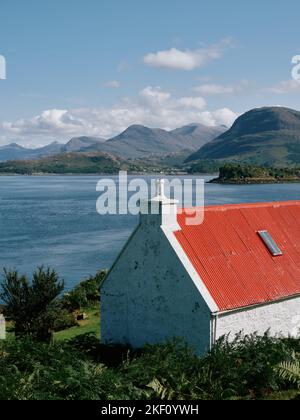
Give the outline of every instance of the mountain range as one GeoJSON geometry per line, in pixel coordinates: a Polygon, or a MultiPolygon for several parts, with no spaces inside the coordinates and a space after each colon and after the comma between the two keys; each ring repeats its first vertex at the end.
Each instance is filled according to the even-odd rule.
{"type": "Polygon", "coordinates": [[[210,127],[199,124],[192,124],[172,131],[150,128],[139,125],[133,125],[129,127],[121,134],[111,139],[107,140],[96,137],[82,137],[72,138],[66,145],[56,142],[52,143],[45,147],[34,149],[27,149],[15,143],[0,147],[0,161],[17,160],[27,160],[50,156],[61,153],[84,152],[88,153],[93,152],[99,152],[108,153],[123,159],[134,159],[152,156],[164,156],[169,154],[179,153],[183,151],[191,152],[195,151],[208,142],[212,140],[226,130],[226,126],[216,127],[210,127]]]}
{"type": "Polygon", "coordinates": [[[188,162],[207,160],[217,160],[253,164],[257,165],[281,167],[286,166],[296,166],[300,164],[300,112],[288,108],[278,107],[266,107],[251,110],[238,118],[230,129],[205,145],[187,159],[188,162]]]}
{"type": "Polygon", "coordinates": [[[31,159],[36,159],[45,156],[61,153],[63,145],[57,142],[52,143],[43,147],[35,149],[31,149],[25,148],[15,143],[11,143],[11,144],[0,147],[0,161],[16,160],[31,159]]]}
{"type": "MultiPolygon", "coordinates": [[[[72,154],[72,160],[74,160],[74,153],[86,154],[89,162],[104,156],[109,159],[117,158],[123,165],[126,160],[130,165],[134,161],[143,167],[145,163],[166,167],[180,167],[184,170],[190,167],[203,167],[202,163],[209,162],[214,167],[224,162],[243,163],[262,166],[277,167],[295,167],[300,166],[300,112],[292,109],[280,107],[265,107],[251,110],[240,116],[229,130],[224,127],[209,127],[198,124],[192,124],[170,131],[149,128],[139,125],[132,125],[119,135],[109,140],[95,137],[80,137],[71,139],[66,145],[55,142],[47,146],[37,149],[27,149],[16,144],[0,147],[0,161],[21,160],[28,161],[60,155],[62,160],[68,161],[68,154],[72,154]],[[186,159],[185,165],[181,166],[186,159]]],[[[45,162],[48,168],[51,162],[45,162]]]]}
{"type": "Polygon", "coordinates": [[[97,150],[114,154],[126,159],[134,159],[158,155],[161,156],[168,154],[181,152],[184,150],[191,151],[196,150],[226,130],[226,127],[209,127],[199,124],[192,124],[172,131],[168,131],[160,129],[152,129],[138,125],[133,125],[116,137],[100,145],[97,150]]]}

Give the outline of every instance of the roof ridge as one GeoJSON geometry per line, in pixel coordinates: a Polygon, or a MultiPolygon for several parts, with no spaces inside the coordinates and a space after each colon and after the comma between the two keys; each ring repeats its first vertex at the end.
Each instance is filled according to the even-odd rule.
{"type": "MultiPolygon", "coordinates": [[[[254,208],[276,207],[291,206],[299,205],[300,207],[300,200],[292,200],[288,201],[284,201],[264,202],[249,203],[231,204],[224,204],[212,205],[204,206],[204,210],[207,211],[224,211],[237,209],[254,208]]],[[[200,209],[203,210],[203,207],[199,206],[191,207],[193,206],[189,207],[183,207],[178,209],[179,211],[192,210],[200,209]]]]}

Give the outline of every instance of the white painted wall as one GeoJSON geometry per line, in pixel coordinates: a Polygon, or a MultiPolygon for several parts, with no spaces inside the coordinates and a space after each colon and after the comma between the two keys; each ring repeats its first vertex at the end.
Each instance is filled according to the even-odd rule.
{"type": "Polygon", "coordinates": [[[161,343],[175,337],[182,337],[190,345],[196,349],[199,355],[209,350],[211,339],[211,327],[210,310],[180,261],[165,235],[160,227],[161,221],[159,217],[149,215],[141,218],[142,222],[127,245],[112,269],[102,288],[101,301],[101,334],[103,343],[110,343],[129,344],[135,348],[139,348],[147,344],[161,343]]]}
{"type": "Polygon", "coordinates": [[[300,297],[292,299],[270,304],[264,306],[258,307],[220,316],[217,321],[217,339],[229,333],[230,333],[232,338],[237,334],[242,331],[246,334],[257,332],[259,335],[263,335],[269,328],[272,335],[280,334],[284,336],[294,335],[295,336],[300,332],[300,297]]]}

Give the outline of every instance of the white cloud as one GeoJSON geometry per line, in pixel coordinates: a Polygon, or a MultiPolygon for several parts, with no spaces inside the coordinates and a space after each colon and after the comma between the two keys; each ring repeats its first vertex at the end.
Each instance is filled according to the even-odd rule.
{"type": "Polygon", "coordinates": [[[109,81],[103,85],[105,86],[103,87],[116,89],[119,88],[121,86],[120,82],[115,80],[111,80],[113,81],[109,81]]]}
{"type": "Polygon", "coordinates": [[[139,93],[139,96],[144,99],[149,105],[158,104],[162,104],[168,101],[169,100],[171,96],[169,92],[165,92],[159,87],[154,88],[149,86],[148,86],[139,93]]]}
{"type": "Polygon", "coordinates": [[[5,122],[0,125],[0,129],[7,131],[16,135],[48,134],[49,132],[56,133],[64,132],[65,133],[71,133],[85,127],[85,121],[74,114],[72,114],[65,110],[51,109],[53,110],[46,110],[39,115],[27,120],[21,119],[14,122],[5,122]]]}
{"type": "Polygon", "coordinates": [[[228,95],[235,94],[240,92],[250,85],[250,83],[246,80],[239,83],[232,85],[225,85],[210,83],[203,84],[198,86],[194,88],[194,92],[198,93],[199,94],[208,96],[213,95],[228,95]]]}
{"type": "Polygon", "coordinates": [[[200,96],[175,98],[169,93],[158,87],[149,86],[140,91],[135,98],[125,98],[112,107],[104,107],[96,109],[84,108],[65,110],[54,109],[45,111],[38,115],[28,119],[22,119],[12,122],[0,122],[0,145],[6,144],[13,141],[25,145],[33,145],[38,146],[56,140],[63,142],[68,141],[71,137],[84,135],[108,138],[120,133],[132,124],[140,124],[152,127],[158,127],[166,129],[173,129],[194,122],[202,123],[210,126],[221,125],[231,126],[238,115],[226,108],[211,111],[207,109],[205,100],[200,96]]]}
{"type": "Polygon", "coordinates": [[[268,88],[266,88],[266,91],[276,94],[286,94],[291,93],[300,92],[300,82],[296,80],[291,79],[289,80],[280,82],[278,84],[268,88]]]}
{"type": "Polygon", "coordinates": [[[178,103],[183,106],[186,107],[193,109],[202,110],[206,108],[206,101],[201,97],[183,97],[178,100],[178,103]]]}
{"type": "Polygon", "coordinates": [[[144,56],[143,60],[145,64],[149,66],[179,70],[191,71],[204,66],[212,61],[222,57],[226,48],[233,42],[229,39],[224,39],[219,43],[207,47],[194,50],[185,50],[183,51],[176,48],[172,48],[168,50],[159,51],[154,53],[150,53],[144,56]]]}
{"type": "Polygon", "coordinates": [[[215,84],[204,84],[200,86],[198,86],[193,90],[196,92],[203,95],[214,95],[227,94],[231,94],[236,92],[236,88],[233,86],[227,86],[215,84]]]}
{"type": "Polygon", "coordinates": [[[204,125],[213,126],[219,125],[223,125],[227,127],[230,128],[238,116],[239,115],[235,113],[231,110],[227,108],[223,108],[213,111],[206,111],[201,114],[201,121],[204,125]]]}

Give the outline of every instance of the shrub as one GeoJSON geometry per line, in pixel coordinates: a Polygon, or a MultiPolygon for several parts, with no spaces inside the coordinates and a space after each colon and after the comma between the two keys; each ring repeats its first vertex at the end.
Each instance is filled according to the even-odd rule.
{"type": "Polygon", "coordinates": [[[69,328],[79,325],[75,318],[74,314],[68,312],[68,311],[64,309],[62,310],[61,310],[54,322],[53,329],[55,332],[62,331],[69,328]]]}
{"type": "MultiPolygon", "coordinates": [[[[272,338],[267,334],[262,337],[255,335],[238,337],[231,343],[227,337],[222,338],[208,355],[203,358],[196,357],[193,351],[180,341],[173,341],[162,345],[148,346],[139,351],[121,347],[102,346],[92,335],[85,335],[68,342],[51,345],[33,342],[30,338],[0,342],[0,400],[6,399],[49,400],[57,399],[72,400],[193,400],[244,399],[269,398],[273,391],[291,390],[289,380],[298,381],[299,354],[294,350],[299,347],[300,340],[272,338]],[[294,365],[282,364],[286,373],[278,375],[278,364],[291,361],[294,365]]],[[[297,393],[289,391],[291,396],[295,397],[297,393]]]]}
{"type": "MultiPolygon", "coordinates": [[[[214,388],[210,391],[214,397],[225,398],[240,396],[251,395],[259,396],[263,394],[266,389],[273,391],[279,389],[279,382],[274,370],[275,366],[282,361],[290,357],[293,352],[292,345],[286,340],[270,337],[268,332],[262,337],[255,334],[247,336],[238,335],[233,342],[229,342],[229,337],[223,337],[212,350],[208,356],[204,358],[202,363],[204,368],[209,372],[211,379],[214,388]]],[[[202,384],[208,390],[207,384],[202,384]]]]}
{"type": "Polygon", "coordinates": [[[101,398],[105,396],[102,390],[102,383],[106,383],[105,374],[106,369],[105,366],[95,364],[83,357],[71,347],[66,344],[52,345],[51,346],[41,343],[34,342],[30,339],[8,342],[4,344],[0,344],[0,354],[2,351],[2,357],[0,357],[0,400],[15,400],[19,399],[32,400],[92,400],[101,398]]]}
{"type": "Polygon", "coordinates": [[[85,292],[84,290],[78,287],[76,287],[76,288],[69,292],[65,294],[63,298],[62,299],[62,304],[63,308],[64,308],[70,312],[75,312],[73,311],[79,310],[88,306],[88,303],[85,292]]]}
{"type": "Polygon", "coordinates": [[[55,320],[60,312],[60,303],[58,298],[64,287],[64,283],[60,281],[58,275],[54,270],[46,269],[39,267],[34,273],[31,283],[25,275],[20,276],[17,271],[10,271],[4,270],[4,276],[0,291],[0,299],[5,303],[5,314],[14,321],[16,337],[21,337],[29,335],[38,340],[43,341],[50,341],[55,320]]]}
{"type": "Polygon", "coordinates": [[[67,310],[72,311],[79,310],[86,307],[99,303],[100,299],[100,288],[106,276],[107,272],[103,270],[98,272],[95,276],[91,276],[91,277],[81,282],[71,291],[65,294],[62,300],[63,305],[67,310]]]}

